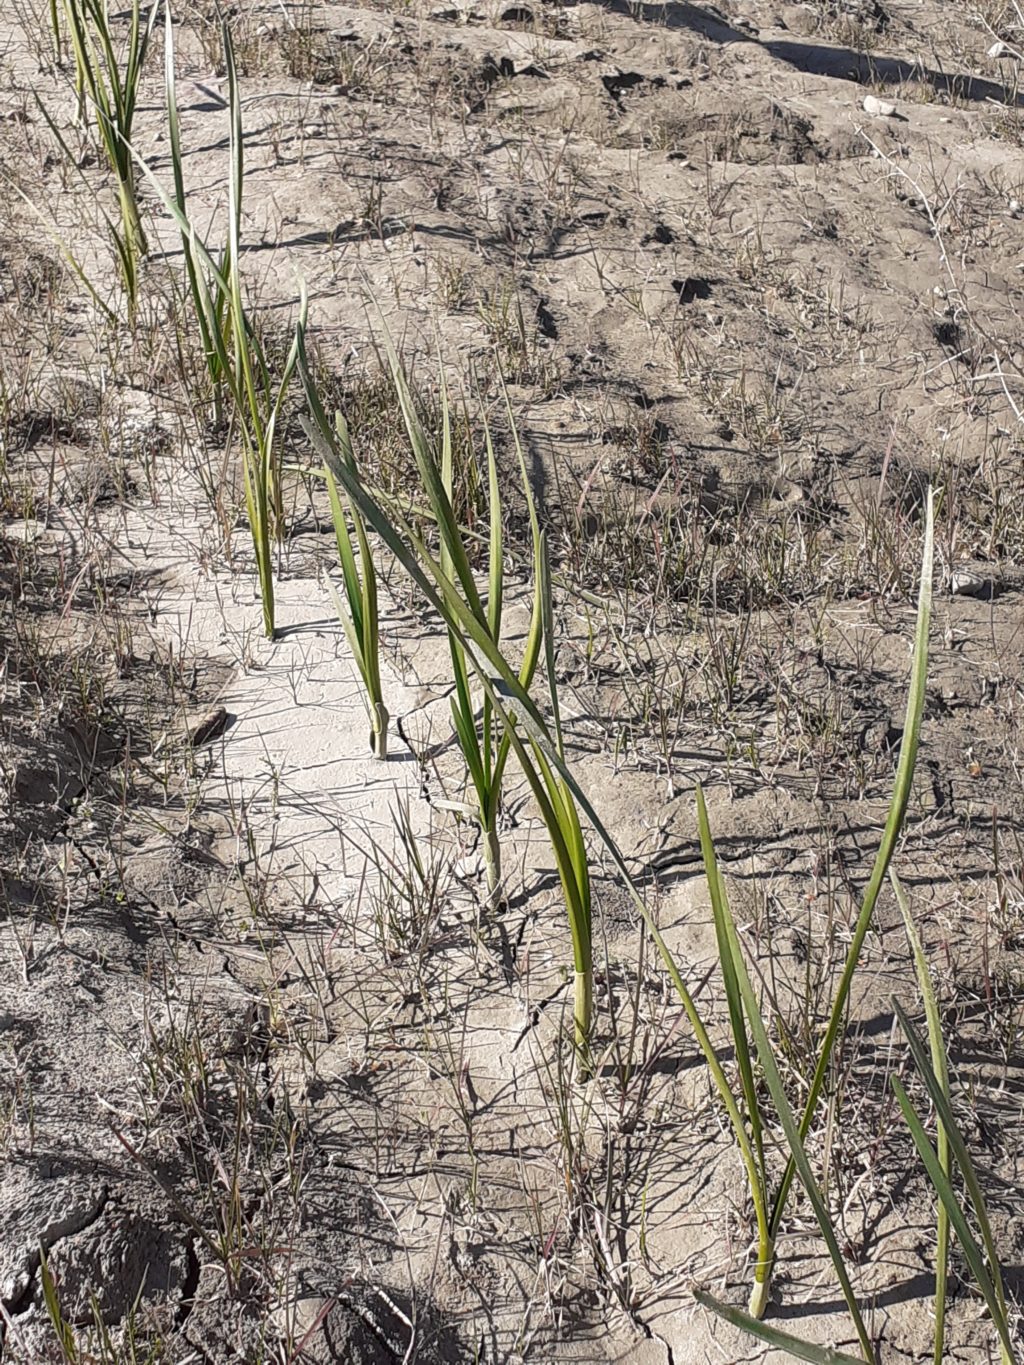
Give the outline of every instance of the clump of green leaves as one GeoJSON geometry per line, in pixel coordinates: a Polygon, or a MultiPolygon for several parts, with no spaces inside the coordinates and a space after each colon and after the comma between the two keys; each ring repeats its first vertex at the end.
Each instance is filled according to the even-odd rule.
{"type": "Polygon", "coordinates": [[[477,583],[469,539],[460,526],[453,507],[453,467],[450,404],[443,374],[440,447],[431,442],[420,418],[406,374],[388,336],[386,350],[394,388],[425,495],[422,511],[437,537],[436,550],[393,501],[371,493],[354,465],[336,452],[324,449],[324,459],[355,513],[375,532],[413,579],[448,630],[456,686],[452,706],[453,723],[476,799],[467,809],[479,823],[484,843],[489,895],[493,902],[501,886],[500,847],[497,824],[502,781],[510,752],[514,752],[533,793],[550,840],[565,899],[573,948],[575,1043],[586,1058],[590,1034],[593,990],[591,900],[587,853],[574,792],[563,773],[564,753],[554,671],[551,592],[546,543],[538,522],[518,436],[514,435],[530,519],[532,543],[533,603],[527,641],[518,667],[507,655],[501,637],[504,592],[500,502],[495,454],[489,431],[485,431],[490,499],[487,586],[483,593],[477,583]],[[547,673],[552,706],[548,723],[529,699],[547,624],[547,673]],[[525,705],[529,723],[522,734],[509,708],[525,705]]]}
{"type": "Polygon", "coordinates": [[[928,497],[914,651],[902,743],[886,825],[856,921],[824,1034],[819,1044],[814,1074],[798,1125],[792,1119],[764,1019],[750,981],[718,865],[702,793],[698,792],[698,821],[706,875],[711,896],[719,958],[740,1085],[734,1099],[734,1132],[743,1156],[758,1229],[758,1250],[747,1324],[752,1331],[767,1307],[778,1234],[793,1178],[799,1173],[816,1213],[867,1359],[871,1359],[870,1345],[828,1216],[814,1181],[803,1146],[817,1110],[845,1014],[852,983],[909,803],[924,708],[932,586],[934,504],[928,497]],[[768,1120],[755,1079],[755,1058],[767,1081],[772,1102],[785,1133],[789,1154],[781,1181],[772,1195],[763,1137],[768,1120]]]}
{"type": "Polygon", "coordinates": [[[938,1002],[921,942],[900,883],[892,873],[893,886],[906,930],[925,1010],[928,1039],[927,1048],[899,1000],[892,1000],[894,1010],[910,1048],[912,1061],[935,1111],[937,1137],[934,1146],[922,1119],[898,1075],[891,1076],[891,1084],[937,1200],[937,1239],[934,1347],[934,1365],[940,1365],[945,1357],[945,1330],[950,1230],[955,1232],[973,1279],[983,1298],[999,1339],[1001,1365],[1014,1365],[1017,1359],[1012,1339],[1001,1269],[986,1203],[967,1145],[955,1120],[938,1002]],[[975,1235],[952,1181],[958,1172],[980,1241],[975,1235]]]}
{"type": "Polygon", "coordinates": [[[222,33],[229,98],[229,143],[227,241],[216,262],[189,219],[186,208],[179,123],[175,91],[173,35],[169,7],[166,31],[166,81],[171,154],[175,187],[173,199],[150,177],[181,231],[189,292],[199,326],[217,418],[229,402],[242,451],[246,511],[255,552],[266,636],[274,638],[275,612],[272,541],[284,537],[285,521],[281,488],[281,461],[276,445],[277,424],[296,361],[297,341],[293,345],[276,380],[264,345],[247,309],[240,269],[241,210],[244,175],[241,103],[231,33],[225,22],[222,33]]]}
{"type": "MultiPolygon", "coordinates": [[[[99,142],[117,184],[121,230],[113,236],[130,305],[133,309],[137,300],[139,263],[149,250],[136,195],[135,163],[131,144],[141,76],[159,5],[152,4],[147,17],[143,18],[141,0],[130,0],[128,8],[129,25],[127,37],[120,49],[116,41],[108,0],[63,0],[63,14],[75,61],[80,118],[94,123],[99,142]]],[[[51,22],[58,24],[56,5],[51,3],[51,22]]],[[[54,32],[59,47],[60,32],[54,32]]]]}
{"type": "Polygon", "coordinates": [[[310,369],[305,341],[306,302],[305,291],[296,332],[297,367],[312,419],[303,424],[322,459],[345,590],[345,602],[334,592],[336,608],[364,686],[366,706],[370,726],[369,745],[373,755],[386,760],[390,716],[383,697],[380,664],[380,637],[376,571],[363,519],[339,486],[331,468],[339,464],[355,472],[356,466],[349,430],[343,413],[337,411],[333,425],[328,418],[310,369]]]}

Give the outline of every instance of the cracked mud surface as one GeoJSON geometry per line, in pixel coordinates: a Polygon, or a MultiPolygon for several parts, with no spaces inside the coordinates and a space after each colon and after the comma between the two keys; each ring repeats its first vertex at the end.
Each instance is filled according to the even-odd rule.
{"type": "MultiPolygon", "coordinates": [[[[245,122],[244,264],[267,334],[285,337],[305,278],[319,363],[365,457],[392,493],[410,484],[373,349],[386,320],[433,412],[437,345],[466,402],[493,410],[509,522],[509,638],[524,636],[523,516],[494,374],[504,373],[557,572],[559,676],[571,763],[621,847],[723,1046],[726,1020],[695,833],[693,784],[703,782],[736,910],[785,1046],[795,1095],[807,1084],[805,1033],[821,1025],[884,818],[902,731],[925,488],[940,487],[931,671],[917,779],[897,861],[937,979],[963,1129],[981,1168],[1012,1297],[1021,1293],[1020,1161],[1024,799],[1022,753],[1024,99],[1016,59],[990,55],[1010,7],[902,0],[695,3],[243,4],[232,10],[245,122]]],[[[113,259],[93,202],[114,203],[100,164],[73,126],[73,90],[20,0],[0,20],[0,163],[43,216],[14,194],[0,229],[2,858],[0,869],[0,1357],[20,1365],[63,1359],[42,1293],[41,1243],[66,1322],[105,1361],[124,1359],[133,1333],[163,1362],[737,1362],[757,1349],[694,1305],[694,1286],[745,1301],[754,1235],[740,1164],[687,1027],[629,903],[593,840],[602,1075],[586,1089],[566,1080],[567,927],[549,850],[523,784],[511,782],[505,817],[507,909],[482,913],[476,841],[448,808],[463,797],[450,735],[447,644],[393,571],[382,586],[384,678],[398,727],[385,768],[368,759],[358,681],[322,578],[337,569],[326,503],[313,481],[290,476],[291,535],[280,551],[280,639],[262,642],[237,466],[203,416],[181,303],[177,231],[144,185],[152,248],[137,328],[108,326],[40,223],[72,242],[87,276],[115,292],[113,259]],[[36,94],[82,158],[81,174],[64,167],[36,94]],[[410,874],[401,830],[425,860],[410,874]]],[[[885,898],[866,948],[830,1108],[811,1141],[882,1361],[928,1359],[935,1211],[887,1082],[908,1069],[890,998],[918,1002],[897,907],[885,898]]],[[[214,238],[223,217],[227,114],[213,7],[181,3],[176,47],[190,207],[214,238]]],[[[794,1201],[783,1241],[772,1320],[809,1339],[851,1349],[853,1336],[805,1201],[794,1201]]],[[[951,1359],[988,1361],[992,1335],[959,1263],[950,1321],[951,1359]]],[[[148,68],[136,142],[164,185],[170,176],[158,51],[148,68]]],[[[294,402],[284,422],[288,462],[309,464],[294,402]]]]}

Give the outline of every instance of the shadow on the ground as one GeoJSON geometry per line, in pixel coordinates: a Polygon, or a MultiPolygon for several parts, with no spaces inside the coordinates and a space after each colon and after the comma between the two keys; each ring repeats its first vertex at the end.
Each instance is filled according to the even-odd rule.
{"type": "Polygon", "coordinates": [[[803,73],[869,84],[896,86],[911,80],[931,86],[934,91],[954,99],[980,103],[993,101],[1015,107],[1024,106],[1024,97],[1000,83],[968,74],[936,71],[918,63],[885,56],[869,55],[847,48],[818,43],[775,39],[762,41],[750,32],[734,27],[709,7],[671,0],[667,3],[648,3],[643,0],[597,0],[605,10],[668,29],[688,29],[718,43],[748,43],[760,47],[770,55],[803,73]]]}

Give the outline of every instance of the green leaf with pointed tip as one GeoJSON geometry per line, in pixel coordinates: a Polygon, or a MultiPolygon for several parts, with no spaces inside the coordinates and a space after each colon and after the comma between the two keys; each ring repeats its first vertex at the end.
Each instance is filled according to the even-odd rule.
{"type": "MultiPolygon", "coordinates": [[[[947,1094],[933,1069],[923,1042],[901,1004],[894,997],[892,1004],[911,1051],[914,1062],[947,1137],[954,1161],[963,1179],[981,1234],[988,1265],[987,1275],[998,1311],[992,1314],[1005,1348],[1013,1359],[1012,1347],[1004,1335],[1006,1319],[1006,1304],[998,1255],[985,1201],[969,1151],[954,1117],[947,1094]]],[[[929,1174],[963,1246],[961,1230],[940,1184],[934,1177],[929,1165],[929,1174]]],[[[944,1185],[952,1188],[947,1176],[944,1185]]],[[[933,1150],[940,1174],[941,1166],[933,1150]]],[[[922,1157],[927,1167],[929,1163],[922,1152],[922,1157]]],[[[985,1293],[981,1280],[978,1287],[985,1293]]],[[[977,1275],[972,1262],[972,1272],[977,1275]]]]}
{"type": "MultiPolygon", "coordinates": [[[[892,797],[878,852],[869,879],[850,943],[800,1124],[800,1135],[805,1137],[811,1126],[828,1073],[832,1055],[845,1015],[847,1001],[878,898],[902,828],[910,798],[925,704],[933,571],[934,511],[933,492],[929,487],[926,501],[922,559],[912,664],[903,733],[892,797]]],[[[777,1235],[795,1171],[793,1156],[788,1162],[773,1205],[770,1228],[773,1238],[777,1235]]]]}
{"type": "MultiPolygon", "coordinates": [[[[950,1095],[948,1071],[942,1037],[941,1016],[926,957],[907,899],[894,869],[890,869],[890,879],[905,928],[925,1009],[932,1066],[937,1080],[948,1100],[950,1095]]],[[[933,1337],[933,1359],[936,1365],[942,1365],[944,1356],[946,1305],[948,1278],[949,1242],[949,1215],[940,1199],[937,1217],[936,1282],[934,1301],[935,1305],[935,1325],[933,1337]]],[[[951,1176],[951,1158],[949,1140],[944,1125],[939,1121],[937,1136],[937,1154],[939,1162],[947,1176],[951,1176]]]]}
{"type": "Polygon", "coordinates": [[[976,1283],[985,1301],[1000,1338],[1005,1359],[1012,1363],[1015,1359],[1004,1306],[998,1295],[981,1249],[974,1237],[948,1177],[942,1167],[922,1123],[898,1077],[893,1074],[891,1083],[917,1149],[933,1186],[948,1214],[976,1283]]]}
{"type": "Polygon", "coordinates": [[[364,684],[366,705],[373,733],[386,736],[387,711],[383,701],[380,667],[379,614],[375,566],[363,520],[350,501],[346,509],[332,469],[335,465],[355,470],[356,466],[349,429],[341,413],[337,413],[334,425],[329,421],[310,370],[305,341],[307,298],[304,282],[301,288],[301,303],[294,344],[295,364],[313,420],[300,419],[323,463],[348,607],[347,612],[332,585],[331,589],[341,622],[364,684]],[[354,549],[348,527],[350,517],[357,545],[354,549]]]}
{"type": "MultiPolygon", "coordinates": [[[[874,1354],[829,1214],[808,1159],[799,1127],[785,1091],[774,1053],[730,914],[724,914],[723,924],[736,981],[770,1095],[784,1132],[792,1163],[800,1178],[813,1209],[857,1333],[866,1361],[873,1361],[874,1354]]],[[[702,796],[698,793],[698,807],[708,846],[713,847],[702,796]]],[[[713,878],[720,880],[716,861],[713,878]]]]}
{"type": "Polygon", "coordinates": [[[849,1355],[834,1348],[811,1343],[751,1316],[743,1310],[723,1302],[705,1291],[695,1291],[694,1298],[703,1306],[734,1326],[754,1336],[770,1347],[783,1350],[798,1359],[809,1362],[813,1365],[865,1365],[863,1358],[849,1355]]]}

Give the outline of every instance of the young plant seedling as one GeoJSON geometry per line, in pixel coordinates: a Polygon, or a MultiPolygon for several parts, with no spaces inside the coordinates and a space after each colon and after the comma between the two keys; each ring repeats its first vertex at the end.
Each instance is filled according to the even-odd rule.
{"type": "Polygon", "coordinates": [[[165,6],[165,89],[176,214],[180,226],[188,289],[199,327],[204,360],[211,389],[213,423],[218,430],[224,421],[224,403],[229,387],[227,376],[222,364],[222,354],[227,351],[230,318],[226,282],[230,275],[230,259],[227,244],[221,252],[215,277],[210,279],[204,267],[204,249],[188,219],[184,180],[180,122],[176,92],[174,29],[169,0],[165,6]]]}
{"type": "MultiPolygon", "coordinates": [[[[928,656],[928,642],[932,595],[934,527],[934,496],[930,488],[927,496],[913,658],[899,758],[886,823],[857,918],[819,1052],[799,1128],[801,1141],[805,1140],[817,1110],[831,1064],[832,1054],[843,1023],[852,983],[909,804],[924,711],[928,656]]],[[[767,1305],[774,1249],[796,1168],[795,1156],[790,1155],[772,1205],[767,1230],[767,1236],[757,1268],[750,1312],[759,1317],[767,1305]]]]}
{"type": "MultiPolygon", "coordinates": [[[[454,510],[454,464],[450,399],[442,365],[440,372],[441,418],[440,450],[436,449],[422,423],[412,391],[389,335],[384,338],[391,376],[426,499],[426,511],[438,529],[440,547],[437,567],[449,591],[456,593],[498,650],[501,646],[504,593],[504,561],[502,539],[502,510],[495,454],[489,426],[485,425],[489,497],[488,550],[488,576],[486,598],[481,596],[471,563],[472,544],[461,528],[454,510]]],[[[504,773],[511,746],[511,736],[497,723],[492,702],[485,692],[477,703],[465,648],[450,627],[448,633],[455,685],[451,708],[455,733],[472,785],[476,802],[468,809],[480,826],[489,906],[494,907],[500,902],[502,883],[501,852],[498,826],[504,773]]],[[[539,595],[540,531],[518,435],[510,409],[508,414],[519,459],[531,526],[535,590],[530,627],[518,678],[523,689],[529,690],[539,659],[542,627],[539,595]]]]}
{"type": "Polygon", "coordinates": [[[340,491],[331,466],[341,463],[355,472],[356,466],[348,426],[340,410],[331,425],[309,368],[305,340],[306,296],[304,286],[296,334],[297,369],[312,419],[303,424],[324,464],[324,470],[345,590],[345,603],[332,588],[336,609],[365,688],[365,703],[370,725],[369,746],[374,756],[384,761],[387,756],[389,713],[383,698],[380,665],[379,620],[376,571],[363,519],[340,491]],[[353,548],[352,533],[357,544],[353,548]]]}
{"type": "Polygon", "coordinates": [[[742,1116],[741,1127],[733,1127],[745,1163],[758,1231],[758,1251],[746,1326],[767,1341],[756,1325],[767,1307],[776,1245],[782,1214],[793,1178],[798,1173],[812,1200],[868,1361],[872,1353],[823,1205],[819,1214],[815,1194],[808,1185],[809,1169],[803,1147],[822,1091],[864,941],[893,854],[909,800],[924,708],[931,597],[934,517],[932,495],[928,495],[913,663],[900,756],[887,820],[818,1055],[811,1089],[799,1124],[791,1133],[786,1095],[777,1092],[770,1073],[778,1071],[756,996],[748,989],[749,979],[718,866],[702,793],[698,787],[697,800],[701,846],[712,904],[718,951],[739,1078],[739,1092],[733,1110],[742,1116]],[[762,1136],[767,1123],[755,1081],[748,1029],[753,1035],[777,1115],[782,1120],[790,1154],[773,1204],[762,1136]]]}
{"type": "Polygon", "coordinates": [[[285,532],[279,455],[275,443],[277,423],[297,357],[297,340],[293,342],[276,387],[265,349],[246,309],[239,265],[241,210],[244,175],[241,106],[237,71],[228,23],[221,26],[229,96],[228,236],[220,264],[216,263],[185,212],[180,135],[174,86],[173,36],[167,8],[166,77],[175,194],[172,198],[137,157],[139,165],[178,225],[184,244],[188,282],[199,323],[216,405],[221,388],[230,396],[241,441],[246,510],[257,563],[265,634],[272,640],[275,632],[275,613],[272,538],[282,539],[285,532]]]}
{"type": "MultiPolygon", "coordinates": [[[[91,108],[99,141],[117,184],[121,223],[121,233],[115,233],[115,244],[131,310],[136,306],[139,263],[149,250],[136,196],[135,166],[131,144],[141,73],[160,5],[154,3],[143,19],[141,0],[129,0],[129,33],[122,53],[117,51],[108,0],[63,0],[63,10],[75,60],[80,119],[84,122],[91,108]]],[[[51,22],[57,22],[56,4],[50,4],[51,22]]],[[[55,29],[55,40],[59,48],[61,35],[55,29]]]]}
{"type": "Polygon", "coordinates": [[[474,813],[485,841],[489,894],[493,903],[501,888],[497,823],[502,779],[510,750],[514,750],[536,800],[551,843],[565,899],[573,945],[575,1041],[586,1069],[591,1022],[593,985],[590,890],[587,854],[573,792],[563,777],[564,757],[554,671],[550,581],[545,543],[536,514],[520,441],[515,437],[532,530],[534,595],[530,626],[522,662],[516,671],[503,651],[500,637],[503,589],[499,499],[496,463],[490,433],[486,435],[491,499],[487,601],[477,586],[467,543],[452,506],[452,441],[447,387],[442,376],[442,431],[440,451],[435,450],[422,424],[407,379],[389,335],[384,338],[392,379],[425,493],[427,514],[437,529],[439,548],[436,555],[393,503],[385,507],[368,492],[355,467],[331,450],[324,450],[325,461],[358,515],[374,528],[421,589],[448,629],[456,686],[452,709],[456,734],[478,800],[474,813]],[[550,634],[547,655],[554,735],[531,702],[528,690],[538,663],[546,620],[550,634]],[[540,742],[520,736],[497,688],[512,699],[525,698],[540,742]],[[471,675],[475,674],[482,694],[479,721],[471,675]],[[490,669],[497,669],[501,682],[494,681],[490,669]]]}
{"type": "MultiPolygon", "coordinates": [[[[914,923],[909,904],[895,871],[890,868],[890,879],[911,949],[918,983],[925,1009],[932,1068],[937,1081],[949,1100],[949,1076],[942,1036],[941,1019],[938,1002],[920,936],[914,923]]],[[[946,1305],[950,1233],[948,1213],[940,1198],[938,1206],[935,1287],[934,1364],[941,1365],[944,1357],[946,1305]]],[[[944,1127],[940,1121],[937,1125],[937,1159],[947,1179],[952,1175],[949,1139],[944,1127]]]]}
{"type": "Polygon", "coordinates": [[[901,1005],[894,999],[893,1008],[910,1046],[912,1059],[936,1112],[937,1141],[934,1147],[916,1110],[898,1076],[892,1075],[890,1082],[938,1200],[934,1346],[933,1359],[939,1365],[945,1359],[945,1328],[950,1228],[951,1223],[999,1337],[1001,1365],[1016,1365],[1017,1360],[1011,1335],[1001,1269],[985,1201],[967,1146],[955,1121],[938,1003],[919,935],[899,879],[892,872],[891,879],[913,955],[915,971],[924,1004],[928,1036],[928,1049],[901,1005]],[[953,1172],[958,1170],[974,1214],[975,1223],[981,1235],[981,1246],[974,1237],[952,1183],[953,1172]]]}

